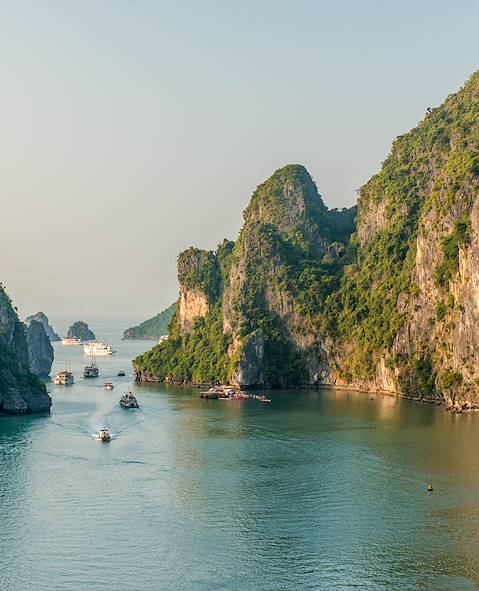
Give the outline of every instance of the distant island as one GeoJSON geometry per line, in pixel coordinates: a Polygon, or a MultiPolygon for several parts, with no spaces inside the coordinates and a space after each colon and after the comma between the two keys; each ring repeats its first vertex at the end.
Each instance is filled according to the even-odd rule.
{"type": "Polygon", "coordinates": [[[78,338],[82,341],[90,341],[96,339],[95,334],[89,329],[88,324],[82,321],[77,321],[68,329],[67,336],[69,338],[78,338]]]}
{"type": "Polygon", "coordinates": [[[25,323],[28,327],[33,320],[39,322],[43,325],[45,332],[51,342],[60,341],[60,337],[56,334],[51,326],[47,317],[41,310],[35,314],[29,316],[25,319],[25,323]]]}
{"type": "Polygon", "coordinates": [[[156,340],[160,338],[161,336],[169,334],[169,326],[177,308],[177,304],[175,301],[172,305],[152,318],[141,323],[140,325],[126,329],[123,333],[123,339],[135,339],[156,340]]]}
{"type": "Polygon", "coordinates": [[[179,300],[168,339],[133,361],[138,379],[193,384],[227,382],[246,387],[330,386],[366,391],[384,391],[411,398],[443,402],[456,412],[479,409],[479,330],[478,281],[479,243],[479,71],[456,94],[450,95],[440,107],[427,110],[424,120],[413,130],[397,138],[381,170],[361,188],[357,208],[338,210],[327,208],[306,168],[295,164],[283,167],[257,188],[244,214],[244,224],[236,242],[223,241],[214,252],[190,248],[178,257],[179,300]]]}

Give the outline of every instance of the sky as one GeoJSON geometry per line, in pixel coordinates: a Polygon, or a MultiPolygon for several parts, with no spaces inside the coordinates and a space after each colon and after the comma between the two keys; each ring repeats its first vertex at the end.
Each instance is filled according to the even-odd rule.
{"type": "Polygon", "coordinates": [[[358,188],[380,169],[394,138],[418,124],[428,107],[437,106],[479,68],[479,0],[326,1],[290,0],[187,1],[60,0],[0,1],[0,276],[22,317],[41,309],[50,317],[148,319],[177,298],[176,258],[179,252],[192,245],[212,250],[224,237],[235,240],[242,223],[242,213],[256,187],[285,163],[302,163],[308,168],[329,208],[354,205],[358,188]]]}

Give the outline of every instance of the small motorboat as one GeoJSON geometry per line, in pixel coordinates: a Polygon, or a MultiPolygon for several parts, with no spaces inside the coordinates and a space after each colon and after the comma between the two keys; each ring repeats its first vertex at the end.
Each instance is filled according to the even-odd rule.
{"type": "Polygon", "coordinates": [[[135,408],[139,408],[139,405],[137,400],[133,394],[129,390],[127,394],[126,392],[121,398],[119,403],[122,408],[128,409],[135,408]]]}
{"type": "Polygon", "coordinates": [[[117,375],[119,377],[124,377],[126,375],[125,372],[126,371],[120,370],[117,375]]]}
{"type": "Polygon", "coordinates": [[[101,430],[99,434],[98,439],[103,442],[108,442],[112,439],[108,430],[104,428],[104,429],[101,430]]]}
{"type": "Polygon", "coordinates": [[[268,398],[264,395],[253,395],[252,394],[251,399],[261,402],[266,403],[271,403],[271,399],[268,398]]]}
{"type": "Polygon", "coordinates": [[[104,385],[105,390],[112,390],[114,387],[113,383],[109,382],[106,382],[104,385]]]}
{"type": "Polygon", "coordinates": [[[241,401],[248,400],[250,399],[249,395],[248,395],[244,393],[240,392],[232,395],[225,395],[218,398],[219,400],[228,401],[241,401]]]}

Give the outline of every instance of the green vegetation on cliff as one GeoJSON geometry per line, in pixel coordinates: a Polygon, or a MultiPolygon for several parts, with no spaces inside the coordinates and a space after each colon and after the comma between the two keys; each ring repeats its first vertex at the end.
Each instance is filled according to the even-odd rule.
{"type": "Polygon", "coordinates": [[[177,307],[177,303],[175,301],[172,305],[155,316],[141,323],[140,325],[126,329],[123,333],[123,339],[158,339],[163,335],[169,335],[169,326],[173,317],[177,307]]]}
{"type": "Polygon", "coordinates": [[[459,267],[459,252],[461,247],[469,242],[471,229],[470,219],[465,216],[456,223],[452,232],[443,238],[443,262],[437,267],[435,277],[437,285],[441,287],[447,286],[448,283],[457,271],[459,267]]]}
{"type": "Polygon", "coordinates": [[[214,252],[191,248],[181,253],[178,259],[178,277],[183,289],[196,290],[206,295],[209,305],[209,310],[206,316],[197,319],[192,332],[181,333],[178,307],[175,303],[175,311],[170,324],[169,338],[134,361],[135,368],[146,378],[151,377],[181,383],[185,382],[206,383],[227,381],[231,374],[227,352],[232,339],[223,333],[221,293],[229,270],[234,243],[224,239],[214,252]]]}
{"type": "Polygon", "coordinates": [[[459,268],[459,248],[470,240],[470,211],[477,186],[479,170],[479,75],[475,74],[464,89],[448,98],[441,107],[431,110],[417,128],[397,139],[381,171],[361,189],[358,207],[359,236],[355,235],[349,247],[356,252],[356,260],[343,276],[341,288],[335,295],[327,312],[329,326],[333,327],[340,343],[350,342],[352,351],[344,365],[355,378],[367,379],[373,377],[378,359],[391,349],[394,341],[406,318],[405,304],[401,306],[400,299],[407,303],[415,294],[416,245],[418,236],[439,227],[446,215],[456,211],[460,217],[451,233],[442,239],[443,259],[436,271],[436,281],[439,286],[445,286],[459,268]],[[378,226],[370,237],[361,239],[361,230],[370,232],[374,225],[378,226]]]}
{"type": "Polygon", "coordinates": [[[142,372],[145,378],[152,376],[162,381],[167,380],[179,383],[203,383],[224,382],[228,380],[229,371],[229,363],[227,353],[230,340],[223,332],[222,327],[221,302],[218,302],[205,318],[198,319],[194,330],[191,334],[181,335],[177,323],[173,322],[172,331],[168,339],[135,360],[136,369],[142,372]]]}

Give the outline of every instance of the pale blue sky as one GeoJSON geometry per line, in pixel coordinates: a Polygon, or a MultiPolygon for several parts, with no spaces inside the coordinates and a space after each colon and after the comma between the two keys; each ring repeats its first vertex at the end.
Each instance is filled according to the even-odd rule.
{"type": "Polygon", "coordinates": [[[0,168],[0,277],[23,315],[41,309],[53,317],[63,315],[87,320],[101,315],[146,318],[170,304],[176,297],[176,255],[190,245],[213,249],[224,236],[234,240],[241,225],[242,213],[255,187],[281,165],[302,162],[310,170],[326,203],[331,207],[353,205],[358,187],[380,168],[394,138],[417,124],[427,107],[437,105],[450,93],[456,91],[479,65],[479,1],[290,1],[154,2],[140,1],[25,1],[0,2],[0,168]]]}

